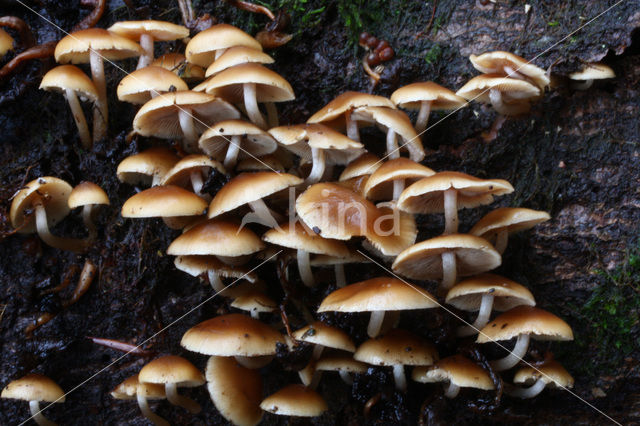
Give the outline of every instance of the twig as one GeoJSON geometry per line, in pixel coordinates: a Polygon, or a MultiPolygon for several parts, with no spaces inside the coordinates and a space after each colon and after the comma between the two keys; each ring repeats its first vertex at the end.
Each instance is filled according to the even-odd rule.
{"type": "Polygon", "coordinates": [[[26,61],[34,59],[41,59],[53,56],[57,41],[50,41],[50,42],[29,48],[16,56],[9,62],[0,69],[0,84],[21,65],[26,61]]]}
{"type": "Polygon", "coordinates": [[[116,350],[130,354],[133,354],[143,356],[152,356],[157,353],[154,351],[148,351],[141,348],[137,345],[131,344],[124,342],[111,339],[101,338],[89,336],[85,337],[90,340],[94,343],[103,346],[116,350]]]}

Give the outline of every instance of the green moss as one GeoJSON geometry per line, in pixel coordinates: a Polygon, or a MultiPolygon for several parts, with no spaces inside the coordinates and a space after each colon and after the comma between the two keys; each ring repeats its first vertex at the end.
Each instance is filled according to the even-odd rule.
{"type": "Polygon", "coordinates": [[[425,62],[430,65],[432,65],[439,61],[442,56],[443,51],[442,50],[441,46],[438,44],[434,44],[426,53],[424,57],[425,62]]]}

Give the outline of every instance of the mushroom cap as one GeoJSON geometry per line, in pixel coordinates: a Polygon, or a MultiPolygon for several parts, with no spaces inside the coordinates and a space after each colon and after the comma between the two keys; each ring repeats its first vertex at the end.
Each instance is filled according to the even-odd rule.
{"type": "Polygon", "coordinates": [[[246,172],[269,171],[275,171],[281,173],[285,173],[285,167],[279,159],[274,155],[267,154],[257,158],[250,157],[242,159],[236,166],[235,169],[237,173],[246,172]]]}
{"type": "Polygon", "coordinates": [[[352,117],[353,120],[375,123],[388,129],[392,129],[396,133],[402,138],[402,143],[399,145],[400,151],[404,150],[408,151],[412,160],[419,162],[423,160],[425,156],[424,148],[420,139],[407,114],[402,111],[385,107],[373,106],[375,107],[360,107],[354,110],[352,117]]]}
{"type": "Polygon", "coordinates": [[[476,311],[480,308],[483,295],[488,293],[494,295],[493,310],[500,311],[506,311],[520,305],[524,305],[535,306],[535,301],[534,296],[527,288],[516,282],[494,274],[485,273],[465,280],[457,284],[448,291],[445,302],[461,310],[468,311],[476,311]]]}
{"type": "Polygon", "coordinates": [[[312,389],[300,384],[293,384],[285,387],[263,400],[260,405],[261,409],[268,412],[279,415],[302,417],[312,417],[319,416],[328,409],[326,402],[317,392],[312,389]]]}
{"type": "Polygon", "coordinates": [[[225,168],[217,161],[211,159],[205,155],[197,155],[195,154],[184,157],[173,166],[165,175],[161,182],[161,185],[176,185],[182,187],[190,186],[190,177],[192,172],[203,171],[207,176],[210,169],[214,169],[223,174],[226,174],[225,168]]]}
{"type": "Polygon", "coordinates": [[[223,120],[240,118],[240,113],[230,104],[223,100],[208,94],[190,91],[179,91],[166,93],[150,100],[142,106],[134,118],[133,125],[135,131],[142,136],[152,136],[169,139],[182,137],[183,133],[179,121],[179,112],[183,111],[193,116],[193,122],[197,133],[201,133],[215,123],[223,120]]]}
{"type": "Polygon", "coordinates": [[[316,321],[311,324],[304,327],[294,332],[293,335],[294,339],[300,341],[351,352],[355,352],[355,345],[347,333],[338,328],[327,325],[320,321],[316,321]]]}
{"type": "Polygon", "coordinates": [[[217,24],[195,35],[189,42],[186,47],[186,57],[189,62],[203,67],[207,67],[214,62],[215,54],[217,50],[225,49],[236,46],[243,46],[262,51],[262,47],[259,42],[248,34],[236,27],[226,24],[217,24]]]}
{"type": "Polygon", "coordinates": [[[436,308],[438,304],[435,297],[425,290],[408,284],[398,279],[390,277],[378,277],[346,286],[338,289],[329,294],[321,303],[317,312],[326,312],[330,311],[345,312],[390,311],[410,310],[436,308]]]}
{"type": "Polygon", "coordinates": [[[140,184],[148,185],[157,184],[163,179],[165,174],[180,160],[170,149],[159,147],[154,147],[134,155],[127,157],[120,162],[117,168],[117,176],[120,181],[135,185],[140,184]]]}
{"type": "Polygon", "coordinates": [[[14,40],[7,32],[0,28],[0,58],[13,49],[14,40]]]}
{"type": "Polygon", "coordinates": [[[72,209],[82,206],[89,205],[109,205],[110,203],[107,195],[103,189],[96,184],[88,181],[83,181],[74,187],[69,196],[68,203],[69,208],[72,209]]]}
{"type": "Polygon", "coordinates": [[[238,426],[255,426],[260,422],[263,413],[260,407],[263,386],[261,377],[258,371],[241,366],[234,358],[213,356],[208,359],[206,369],[207,389],[216,408],[224,418],[238,426]]]}
{"type": "Polygon", "coordinates": [[[384,366],[403,365],[432,365],[438,358],[438,354],[434,346],[424,339],[420,337],[401,329],[393,329],[385,334],[368,340],[359,346],[354,354],[354,359],[372,365],[384,366]]]}
{"type": "Polygon", "coordinates": [[[202,90],[235,103],[244,103],[243,85],[247,83],[254,83],[256,86],[256,98],[257,102],[278,102],[289,101],[295,99],[295,95],[292,87],[284,78],[275,72],[257,63],[245,63],[228,68],[224,70],[207,80],[193,90],[202,90]]]}
{"type": "Polygon", "coordinates": [[[368,180],[369,175],[361,175],[363,176],[354,177],[346,180],[334,182],[336,184],[343,187],[348,189],[360,195],[363,195],[364,189],[368,180]]]}
{"type": "Polygon", "coordinates": [[[431,176],[435,174],[433,170],[421,164],[406,158],[401,158],[392,159],[381,164],[370,176],[363,190],[363,194],[367,199],[376,200],[390,200],[393,195],[393,181],[401,179],[405,181],[405,186],[422,178],[431,176]]]}
{"type": "Polygon", "coordinates": [[[239,226],[233,223],[219,220],[208,220],[193,227],[174,240],[167,249],[167,254],[172,255],[210,255],[234,257],[251,254],[263,249],[265,245],[251,230],[245,227],[240,228],[239,226]]]}
{"type": "Polygon", "coordinates": [[[335,257],[327,255],[317,255],[311,256],[310,261],[311,266],[323,267],[354,263],[370,263],[371,261],[356,251],[349,250],[349,254],[347,256],[339,257],[335,257]]]}
{"type": "Polygon", "coordinates": [[[266,242],[277,245],[298,250],[303,250],[310,253],[328,255],[336,257],[345,257],[349,256],[349,251],[345,244],[340,241],[328,239],[322,237],[314,233],[297,221],[293,226],[287,223],[278,228],[271,229],[264,234],[262,238],[266,242]]]}
{"type": "Polygon", "coordinates": [[[186,58],[183,54],[175,52],[167,53],[155,59],[149,66],[156,66],[161,67],[172,72],[184,80],[189,82],[192,81],[199,81],[203,79],[205,75],[205,72],[203,68],[197,65],[187,63],[186,58]]]}
{"type": "Polygon", "coordinates": [[[393,103],[399,107],[412,110],[417,110],[421,108],[421,103],[428,100],[431,104],[431,110],[451,110],[461,108],[468,104],[465,99],[457,95],[451,90],[432,82],[417,82],[402,87],[393,92],[390,98],[393,103]]]}
{"type": "Polygon", "coordinates": [[[375,249],[385,256],[396,256],[415,243],[418,233],[417,226],[413,215],[396,209],[394,203],[380,203],[377,208],[379,215],[373,223],[373,227],[369,229],[366,235],[367,241],[372,244],[375,249]]]}
{"type": "Polygon", "coordinates": [[[244,46],[235,46],[229,48],[216,60],[207,68],[205,76],[209,77],[231,67],[245,63],[270,64],[274,62],[273,58],[260,50],[256,50],[255,48],[244,46]]]}
{"type": "Polygon", "coordinates": [[[331,121],[341,116],[348,111],[359,107],[368,106],[380,106],[395,109],[393,102],[386,97],[350,91],[348,91],[339,95],[310,117],[306,123],[315,123],[331,121]]]}
{"type": "Polygon", "coordinates": [[[205,382],[204,375],[190,362],[183,357],[172,355],[167,355],[155,359],[144,366],[139,372],[138,379],[140,382],[161,384],[174,383],[179,387],[195,387],[203,385],[205,382]]]}
{"type": "Polygon", "coordinates": [[[230,138],[233,136],[242,136],[240,158],[246,157],[251,158],[245,151],[256,157],[261,157],[267,154],[273,153],[277,148],[277,144],[271,135],[253,124],[242,120],[226,120],[218,122],[203,133],[199,141],[199,147],[209,156],[216,158],[224,159],[224,156],[229,146],[232,142],[230,138]]]}
{"type": "Polygon", "coordinates": [[[538,87],[526,81],[518,79],[506,77],[496,74],[483,74],[473,78],[466,83],[456,94],[470,101],[473,100],[484,103],[490,103],[489,92],[492,89],[502,92],[503,102],[508,103],[515,103],[540,96],[541,92],[538,87]]]}
{"type": "Polygon", "coordinates": [[[362,362],[354,360],[353,358],[345,356],[331,356],[327,357],[324,357],[315,362],[315,369],[318,371],[342,371],[352,373],[365,373],[368,368],[366,364],[362,362]]]}
{"type": "Polygon", "coordinates": [[[209,208],[208,217],[212,218],[229,211],[233,210],[250,202],[259,200],[289,187],[301,184],[303,180],[296,176],[285,173],[278,173],[268,172],[242,173],[232,179],[220,189],[210,203],[209,208]]]}
{"type": "Polygon", "coordinates": [[[188,90],[188,86],[182,79],[172,72],[161,67],[155,66],[150,66],[133,71],[123,78],[118,85],[117,90],[117,97],[121,101],[139,105],[146,103],[151,99],[153,93],[169,92],[175,90],[180,91],[184,91],[188,90]]]}
{"type": "Polygon", "coordinates": [[[122,217],[133,218],[166,217],[195,216],[204,214],[207,207],[206,201],[192,192],[177,186],[171,185],[164,185],[149,188],[138,193],[126,200],[122,207],[121,213],[122,217]]]}
{"type": "Polygon", "coordinates": [[[587,63],[581,71],[575,72],[570,74],[569,77],[572,80],[586,80],[607,79],[615,77],[615,72],[608,66],[601,63],[587,63]]]}
{"type": "Polygon", "coordinates": [[[70,209],[68,205],[68,199],[73,189],[70,184],[63,180],[55,177],[45,176],[33,180],[24,186],[21,190],[17,192],[13,198],[10,211],[10,219],[11,223],[14,228],[20,228],[18,233],[32,233],[36,231],[34,215],[27,216],[27,212],[33,208],[33,200],[38,196],[40,197],[47,213],[47,221],[50,228],[68,215],[70,209]],[[23,226],[25,219],[29,222],[23,226]]]}
{"type": "Polygon", "coordinates": [[[143,20],[139,21],[125,21],[117,22],[107,29],[113,33],[115,33],[121,36],[135,41],[139,41],[142,35],[149,35],[153,37],[154,41],[170,41],[185,38],[189,36],[189,31],[186,27],[169,22],[156,20],[143,20]]]}
{"type": "Polygon", "coordinates": [[[248,357],[257,356],[272,355],[276,353],[276,343],[283,343],[284,339],[282,335],[264,323],[242,314],[229,314],[210,319],[198,324],[187,331],[182,337],[181,344],[187,350],[207,355],[226,356],[244,356],[248,357]]]}
{"type": "Polygon", "coordinates": [[[1,398],[15,399],[29,401],[57,402],[55,403],[65,402],[65,394],[58,384],[51,379],[43,375],[35,373],[31,373],[9,383],[2,391],[0,395],[1,398]]]}
{"type": "Polygon", "coordinates": [[[339,177],[339,181],[345,181],[355,177],[359,177],[365,175],[372,175],[383,163],[378,157],[371,153],[365,152],[357,158],[350,162],[345,168],[339,177]]]}
{"type": "Polygon", "coordinates": [[[422,179],[414,183],[405,189],[398,200],[398,208],[409,213],[444,213],[444,192],[449,189],[457,189],[457,203],[458,209],[475,207],[493,202],[494,195],[503,195],[513,192],[513,188],[508,181],[500,179],[481,179],[460,172],[444,171],[422,179]]]}
{"type": "Polygon", "coordinates": [[[540,340],[560,340],[562,341],[573,340],[573,333],[570,326],[564,321],[555,315],[542,309],[530,306],[518,306],[500,315],[480,330],[476,342],[479,343],[486,343],[492,341],[508,340],[521,334],[528,334],[533,338],[540,340]]]}
{"type": "Polygon", "coordinates": [[[233,295],[234,299],[230,306],[234,308],[249,312],[256,312],[260,313],[265,312],[275,312],[278,308],[278,304],[262,292],[253,288],[249,289],[246,288],[241,291],[236,290],[233,295]]]}
{"type": "Polygon", "coordinates": [[[568,372],[561,364],[554,360],[550,360],[535,368],[528,366],[517,371],[512,381],[517,384],[529,384],[540,379],[547,385],[552,384],[558,387],[569,388],[573,387],[574,381],[573,377],[568,372]]]}
{"type": "Polygon", "coordinates": [[[153,383],[141,383],[138,379],[138,374],[137,374],[126,379],[121,383],[110,393],[113,398],[127,400],[136,399],[137,392],[140,392],[145,398],[149,400],[166,399],[165,386],[153,383]]]}
{"type": "Polygon", "coordinates": [[[97,90],[92,80],[78,67],[71,65],[62,65],[54,68],[47,72],[42,79],[39,88],[44,90],[62,93],[67,89],[74,91],[83,100],[88,100],[92,102],[96,102],[98,98],[97,90]]]}
{"type": "Polygon", "coordinates": [[[456,257],[457,276],[469,276],[497,268],[501,263],[501,256],[488,241],[475,236],[464,234],[451,234],[436,237],[416,244],[408,248],[397,256],[392,266],[393,271],[409,278],[423,280],[436,280],[442,278],[443,274],[442,265],[442,252],[453,252],[456,257]]]}
{"type": "Polygon", "coordinates": [[[521,74],[532,80],[538,87],[542,89],[550,84],[550,80],[546,73],[546,71],[534,65],[525,59],[512,53],[503,51],[494,51],[481,54],[477,56],[472,54],[469,58],[474,68],[483,73],[488,74],[508,75],[507,71],[505,71],[505,67],[509,67],[521,74]]]}
{"type": "Polygon", "coordinates": [[[423,383],[448,382],[460,387],[467,387],[488,390],[493,390],[495,387],[488,373],[477,364],[462,355],[454,355],[437,361],[433,366],[425,367],[416,367],[412,373],[412,380],[423,383]]]}
{"type": "Polygon", "coordinates": [[[126,38],[100,28],[90,28],[83,30],[77,31],[66,36],[57,43],[54,53],[56,62],[61,63],[89,63],[90,51],[92,50],[100,54],[103,59],[114,61],[139,56],[142,52],[142,48],[135,42],[126,38]]]}
{"type": "Polygon", "coordinates": [[[232,266],[223,262],[213,255],[179,255],[174,259],[174,264],[177,269],[193,276],[199,276],[212,270],[219,276],[225,278],[234,278],[239,279],[241,278],[253,283],[257,280],[256,274],[237,266],[232,266]]]}
{"type": "Polygon", "coordinates": [[[505,229],[509,234],[524,230],[529,229],[540,223],[544,222],[550,219],[550,215],[546,212],[523,208],[516,208],[504,207],[493,210],[480,219],[469,232],[470,234],[482,237],[490,241],[494,241],[497,234],[505,229]]]}

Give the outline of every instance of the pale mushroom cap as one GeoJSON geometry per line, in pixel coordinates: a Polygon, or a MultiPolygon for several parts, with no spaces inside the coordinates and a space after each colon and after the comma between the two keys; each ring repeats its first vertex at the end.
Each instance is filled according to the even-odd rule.
{"type": "Polygon", "coordinates": [[[338,328],[327,325],[319,321],[317,321],[294,332],[293,336],[296,340],[350,352],[355,352],[355,345],[347,333],[338,328]]]}
{"type": "Polygon", "coordinates": [[[172,355],[167,355],[155,359],[144,366],[139,372],[138,379],[141,382],[162,384],[171,383],[175,383],[180,387],[196,387],[205,384],[204,375],[194,365],[183,357],[172,355]]]}
{"type": "Polygon", "coordinates": [[[306,251],[310,253],[328,255],[338,257],[344,257],[349,256],[349,251],[344,243],[336,240],[326,239],[314,233],[298,222],[296,221],[294,227],[287,223],[278,228],[271,229],[264,234],[262,238],[266,242],[289,248],[306,251]]]}
{"type": "Polygon", "coordinates": [[[13,49],[14,40],[7,32],[0,28],[0,58],[13,49]]]}
{"type": "Polygon", "coordinates": [[[240,29],[228,24],[217,24],[195,35],[186,46],[186,57],[188,62],[196,64],[203,67],[207,67],[214,62],[215,52],[218,50],[225,49],[236,46],[243,46],[262,51],[262,46],[258,41],[240,29]]]}
{"type": "Polygon", "coordinates": [[[360,195],[363,195],[365,187],[369,177],[369,175],[364,175],[355,177],[345,180],[334,182],[336,184],[343,187],[348,189],[360,195]]]}
{"type": "Polygon", "coordinates": [[[263,413],[260,407],[263,386],[261,377],[258,371],[241,366],[234,358],[213,356],[208,359],[206,369],[207,389],[216,408],[224,418],[238,426],[255,426],[260,422],[263,413]]]}
{"type": "Polygon", "coordinates": [[[77,207],[88,205],[109,205],[110,202],[106,193],[102,188],[94,183],[86,181],[83,181],[74,187],[69,196],[68,203],[69,208],[73,209],[77,207]]]}
{"type": "Polygon", "coordinates": [[[248,83],[254,83],[256,86],[256,96],[257,102],[280,102],[289,101],[295,99],[295,95],[292,87],[284,78],[275,72],[257,63],[245,63],[228,68],[212,77],[201,85],[204,87],[206,92],[233,102],[242,103],[244,98],[243,91],[243,84],[248,83]]]}
{"type": "Polygon", "coordinates": [[[208,217],[211,218],[235,209],[250,202],[258,200],[266,197],[289,187],[301,184],[303,180],[296,176],[287,173],[265,172],[257,172],[255,173],[243,173],[233,178],[219,190],[209,205],[208,217]]]}
{"type": "Polygon", "coordinates": [[[573,333],[570,326],[563,320],[551,313],[538,308],[527,306],[518,306],[500,315],[481,329],[477,338],[477,343],[486,343],[492,341],[508,340],[521,334],[528,334],[533,338],[540,340],[560,340],[562,341],[573,340],[573,333]]]}
{"type": "Polygon", "coordinates": [[[402,179],[405,180],[405,185],[412,183],[419,179],[431,176],[435,174],[433,170],[421,164],[406,158],[401,158],[392,159],[381,164],[370,176],[363,190],[363,194],[366,198],[374,200],[391,200],[393,193],[393,181],[402,179]]]}
{"type": "MultiPolygon", "coordinates": [[[[257,280],[256,274],[241,267],[229,265],[223,262],[213,255],[178,255],[174,261],[175,268],[193,276],[199,276],[212,270],[219,276],[225,278],[243,278],[252,283],[257,280]]],[[[225,290],[225,295],[228,293],[225,290]]]]}
{"type": "Polygon", "coordinates": [[[283,336],[275,330],[259,321],[242,314],[228,314],[211,319],[198,324],[187,331],[182,338],[181,345],[187,350],[207,355],[226,356],[245,356],[249,357],[256,356],[273,355],[276,351],[276,343],[285,341],[283,336]]]}
{"type": "Polygon", "coordinates": [[[193,122],[197,133],[201,133],[215,123],[223,120],[240,118],[240,113],[229,103],[212,95],[190,91],[182,91],[180,92],[169,92],[150,100],[142,106],[134,118],[133,125],[135,131],[139,134],[145,136],[153,136],[161,138],[179,138],[183,136],[179,121],[179,114],[181,110],[193,116],[193,122]]]}
{"type": "Polygon", "coordinates": [[[236,46],[228,49],[216,60],[207,68],[205,76],[209,77],[231,67],[245,63],[249,63],[270,64],[274,62],[273,58],[260,50],[244,46],[236,46]]]}
{"type": "Polygon", "coordinates": [[[117,96],[120,101],[127,102],[134,104],[143,104],[147,102],[152,98],[152,94],[173,91],[173,90],[182,91],[188,90],[188,86],[182,79],[172,72],[161,67],[153,66],[149,66],[144,68],[133,71],[122,79],[118,85],[117,90],[117,96]]]}
{"type": "Polygon", "coordinates": [[[541,89],[549,85],[550,81],[544,70],[532,64],[525,59],[512,53],[503,51],[494,51],[481,54],[477,56],[472,54],[469,58],[474,68],[483,73],[488,74],[497,73],[505,76],[507,73],[504,68],[508,67],[532,80],[541,89]]]}
{"type": "Polygon", "coordinates": [[[524,305],[535,306],[535,299],[531,292],[524,286],[506,278],[494,274],[486,273],[465,280],[457,284],[448,291],[445,302],[459,309],[466,311],[476,311],[480,308],[483,294],[490,294],[494,296],[493,306],[493,310],[500,311],[505,311],[520,305],[524,305]]]}
{"type": "Polygon", "coordinates": [[[380,203],[377,208],[379,215],[374,222],[373,227],[369,229],[366,235],[367,241],[373,245],[373,247],[385,256],[396,256],[415,243],[418,233],[417,226],[413,215],[396,209],[393,203],[380,203]]]}
{"type": "Polygon", "coordinates": [[[367,152],[350,162],[345,168],[339,177],[339,181],[345,181],[355,177],[359,177],[365,175],[372,175],[383,163],[378,157],[373,154],[367,152]]]}
{"type": "Polygon", "coordinates": [[[190,176],[192,172],[198,171],[203,172],[208,175],[212,168],[223,174],[227,174],[222,164],[217,161],[211,159],[205,155],[188,155],[179,161],[165,174],[164,178],[161,182],[161,185],[175,185],[183,187],[190,185],[190,176]]]}
{"type": "Polygon", "coordinates": [[[152,20],[144,20],[140,21],[127,21],[117,22],[108,28],[109,31],[132,40],[139,41],[142,34],[151,35],[156,41],[170,41],[185,38],[189,36],[189,30],[183,26],[164,21],[152,20]]]}
{"type": "Polygon", "coordinates": [[[424,383],[449,382],[460,387],[467,387],[488,390],[493,390],[495,387],[488,373],[478,365],[464,356],[458,355],[454,355],[437,361],[433,366],[425,367],[416,367],[412,373],[412,380],[424,383]]]}
{"type": "Polygon", "coordinates": [[[398,200],[398,208],[409,213],[442,213],[444,209],[444,192],[449,189],[457,189],[457,203],[458,209],[475,207],[493,202],[494,195],[503,195],[513,192],[513,188],[508,181],[500,179],[482,179],[458,172],[444,171],[422,179],[414,183],[405,189],[398,200]]]}
{"type": "Polygon", "coordinates": [[[385,97],[363,93],[349,91],[341,94],[335,98],[314,114],[306,121],[309,123],[316,123],[330,121],[335,119],[342,115],[349,110],[360,107],[367,106],[381,106],[394,109],[396,108],[392,101],[385,97]]]}
{"type": "Polygon", "coordinates": [[[615,72],[608,66],[601,63],[590,63],[585,65],[581,71],[575,72],[570,74],[569,77],[572,80],[586,80],[607,79],[615,77],[615,72]]]}
{"type": "Polygon", "coordinates": [[[490,241],[495,239],[496,234],[504,230],[511,234],[523,230],[529,229],[540,223],[544,222],[550,219],[550,215],[546,212],[523,208],[513,208],[505,207],[493,210],[478,221],[469,232],[470,234],[482,237],[490,241]]]}
{"type": "Polygon", "coordinates": [[[277,148],[277,144],[271,135],[253,124],[242,120],[227,120],[218,122],[204,132],[200,138],[199,143],[200,148],[207,154],[215,158],[223,158],[229,146],[232,142],[230,137],[237,136],[242,136],[239,157],[242,158],[246,157],[253,158],[249,154],[259,158],[267,154],[273,153],[277,148]]]}
{"type": "Polygon", "coordinates": [[[358,347],[354,355],[354,359],[372,365],[385,366],[400,365],[432,365],[438,358],[438,354],[434,346],[424,339],[406,331],[398,329],[392,329],[384,335],[366,341],[358,347]]]}
{"type": "Polygon", "coordinates": [[[328,410],[328,406],[322,397],[312,389],[300,384],[296,384],[286,386],[268,397],[261,402],[260,409],[279,415],[302,417],[316,417],[328,410]]]}
{"type": "Polygon", "coordinates": [[[332,292],[321,303],[318,312],[336,311],[341,312],[388,311],[410,310],[436,308],[438,304],[435,297],[425,290],[416,286],[412,286],[398,279],[390,277],[379,277],[348,285],[332,292]]]}
{"type": "Polygon", "coordinates": [[[180,53],[174,52],[172,53],[167,53],[155,59],[150,65],[160,67],[172,72],[186,81],[198,81],[203,79],[205,75],[205,72],[203,68],[194,64],[190,64],[186,62],[186,57],[180,53]]]}
{"type": "Polygon", "coordinates": [[[437,280],[443,277],[442,260],[442,252],[453,252],[456,257],[457,276],[468,276],[488,271],[497,268],[501,263],[501,256],[488,241],[475,236],[464,234],[451,234],[437,237],[418,243],[408,248],[397,256],[392,266],[393,271],[409,278],[423,280],[437,280]]]}
{"type": "Polygon", "coordinates": [[[538,87],[526,81],[502,76],[495,74],[482,74],[471,79],[460,89],[455,93],[471,102],[473,100],[484,103],[490,103],[489,93],[492,88],[501,92],[505,103],[511,103],[533,98],[540,96],[541,92],[538,87]]]}
{"type": "Polygon", "coordinates": [[[265,312],[275,312],[278,308],[278,304],[262,292],[254,289],[245,289],[242,291],[234,291],[233,294],[234,299],[230,306],[248,312],[256,312],[260,313],[265,312]]]}
{"type": "Polygon", "coordinates": [[[31,373],[9,383],[2,391],[0,398],[16,399],[28,401],[61,402],[65,402],[65,392],[53,380],[43,375],[35,373],[31,373]]]}
{"type": "Polygon", "coordinates": [[[245,227],[240,227],[234,223],[217,220],[208,220],[195,226],[184,233],[174,240],[167,249],[167,254],[172,255],[210,255],[235,257],[254,253],[265,248],[264,244],[252,231],[245,227]]]}
{"type": "Polygon", "coordinates": [[[32,209],[32,205],[34,198],[38,195],[40,196],[47,212],[47,220],[50,228],[68,215],[70,209],[67,202],[73,188],[64,180],[55,177],[45,176],[31,181],[16,194],[13,198],[10,211],[10,220],[13,227],[16,228],[21,227],[18,232],[23,233],[32,233],[36,231],[34,215],[29,216],[28,225],[22,226],[25,220],[25,216],[27,211],[32,209]]]}
{"type": "Polygon", "coordinates": [[[42,79],[39,88],[45,90],[61,93],[68,89],[74,91],[81,99],[95,102],[98,97],[97,89],[91,79],[78,67],[71,65],[62,65],[54,68],[47,72],[42,79]]]}
{"type": "Polygon", "coordinates": [[[165,386],[153,383],[140,383],[138,379],[138,374],[137,374],[126,379],[121,383],[110,393],[113,398],[127,400],[136,399],[136,394],[139,392],[147,399],[153,400],[158,399],[166,399],[165,386]]]}
{"type": "Polygon", "coordinates": [[[351,373],[366,373],[368,367],[364,362],[357,361],[350,357],[342,356],[331,356],[329,357],[324,357],[315,362],[315,369],[319,371],[343,371],[351,373]]]}
{"type": "Polygon", "coordinates": [[[206,201],[192,192],[182,188],[172,185],[166,185],[162,186],[157,186],[147,189],[136,194],[131,197],[123,204],[121,212],[122,217],[132,218],[167,217],[192,216],[202,215],[206,211],[207,205],[206,201]]]}
{"type": "Polygon", "coordinates": [[[66,36],[57,43],[54,53],[56,62],[61,63],[89,63],[90,50],[96,51],[103,58],[109,60],[120,60],[132,57],[139,56],[142,52],[142,48],[135,42],[106,30],[98,28],[89,28],[91,29],[80,30],[66,36]]]}
{"type": "Polygon", "coordinates": [[[120,162],[117,169],[117,174],[118,180],[131,184],[140,184],[151,185],[152,181],[156,183],[161,181],[166,173],[180,160],[170,149],[154,147],[134,155],[127,157],[120,162]]]}
{"type": "Polygon", "coordinates": [[[524,367],[517,371],[512,381],[517,384],[529,384],[540,379],[547,385],[552,384],[559,387],[572,388],[575,380],[561,364],[554,360],[546,361],[543,365],[536,366],[536,368],[530,367],[524,367]]]}
{"type": "Polygon", "coordinates": [[[461,108],[468,104],[465,99],[457,95],[451,90],[432,82],[419,82],[404,86],[396,90],[391,96],[391,101],[399,107],[412,110],[420,109],[422,101],[427,101],[431,102],[431,110],[451,110],[461,108]]]}

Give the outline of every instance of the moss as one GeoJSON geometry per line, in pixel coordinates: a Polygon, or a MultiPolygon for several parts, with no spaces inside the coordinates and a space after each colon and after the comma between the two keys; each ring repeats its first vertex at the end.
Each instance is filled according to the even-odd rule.
{"type": "Polygon", "coordinates": [[[442,50],[441,46],[439,44],[435,44],[425,53],[424,58],[425,62],[429,65],[432,65],[439,61],[442,56],[443,51],[442,50]]]}

